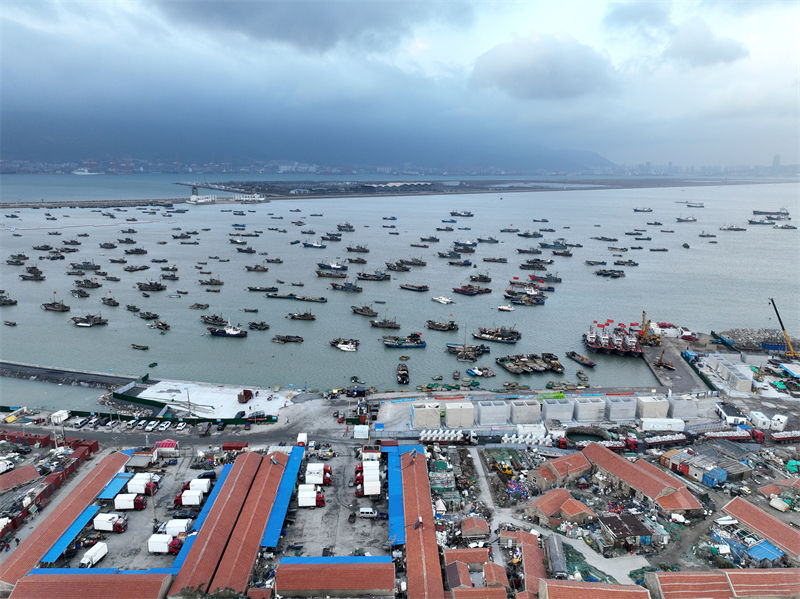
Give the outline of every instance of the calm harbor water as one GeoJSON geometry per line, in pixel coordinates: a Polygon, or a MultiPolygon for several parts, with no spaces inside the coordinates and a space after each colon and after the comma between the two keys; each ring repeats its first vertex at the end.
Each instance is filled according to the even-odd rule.
{"type": "MultiPolygon", "coordinates": [[[[492,366],[498,376],[483,380],[483,388],[500,388],[506,379],[542,388],[552,374],[515,377],[494,364],[494,357],[510,353],[552,352],[561,356],[571,381],[578,366],[562,356],[570,349],[582,351],[581,335],[593,320],[639,322],[643,308],[655,321],[668,321],[704,332],[736,327],[778,326],[767,299],[774,296],[787,326],[796,328],[800,320],[798,272],[800,245],[798,231],[745,224],[753,209],[788,208],[795,217],[800,213],[796,183],[713,187],[539,192],[531,193],[281,201],[252,206],[218,205],[188,207],[188,213],[150,216],[131,208],[112,219],[87,209],[50,210],[59,220],[46,220],[44,210],[20,209],[14,219],[0,214],[0,240],[4,260],[0,267],[0,287],[20,303],[0,309],[3,320],[17,321],[17,327],[0,327],[0,354],[4,359],[127,374],[241,384],[306,386],[323,389],[347,384],[353,374],[380,389],[397,389],[395,371],[399,355],[410,355],[411,388],[468,367],[444,351],[445,342],[461,342],[480,326],[516,326],[523,334],[518,345],[492,344],[492,352],[475,364],[492,366]],[[535,273],[518,269],[525,258],[514,251],[542,242],[499,231],[512,225],[524,231],[550,227],[543,240],[559,237],[584,245],[570,258],[554,256],[550,270],[563,278],[544,306],[520,307],[508,314],[496,310],[510,279],[535,273]],[[351,280],[359,270],[372,271],[400,258],[420,257],[428,263],[407,273],[393,273],[391,282],[361,282],[363,294],[330,291],[330,280],[315,276],[316,262],[354,257],[345,245],[368,245],[367,265],[350,265],[351,280]],[[398,334],[369,327],[368,318],[351,314],[350,305],[372,304],[380,315],[398,319],[401,334],[422,331],[427,349],[388,350],[380,341],[381,333],[398,334]],[[84,300],[68,295],[76,277],[65,275],[70,263],[93,259],[120,282],[105,281],[84,300]],[[252,320],[269,322],[269,331],[250,331],[246,339],[211,338],[199,318],[201,313],[219,314],[243,325],[252,320]],[[246,238],[254,249],[284,260],[264,273],[245,272],[244,266],[259,263],[265,256],[240,254],[228,240],[234,223],[246,223],[247,231],[263,230],[259,238],[246,238]],[[624,268],[627,277],[613,280],[595,276],[584,260],[615,260],[607,246],[644,246],[625,254],[640,266],[624,268]],[[499,238],[500,244],[480,244],[472,258],[478,268],[458,268],[435,256],[457,240],[475,240],[478,236],[499,238]],[[147,264],[151,269],[129,274],[108,259],[124,255],[125,244],[105,251],[98,244],[126,237],[120,230],[135,227],[138,246],[149,250],[145,256],[127,256],[128,264],[147,264]],[[178,267],[179,282],[166,282],[169,290],[143,298],[134,283],[160,277],[160,265],[150,261],[162,258],[178,267]],[[39,260],[33,245],[76,238],[83,244],[64,261],[39,260]],[[245,290],[248,285],[279,286],[281,291],[329,298],[325,304],[272,299],[245,290]],[[314,240],[348,220],[356,229],[322,251],[289,244],[294,240],[314,240]],[[4,264],[5,258],[22,251],[48,276],[45,282],[22,282],[17,275],[24,268],[4,264]],[[474,273],[489,273],[493,293],[469,298],[451,293],[474,273]],[[173,327],[163,336],[123,307],[128,303],[156,313],[173,327]],[[110,321],[107,327],[77,328],[69,317],[99,312],[110,321]],[[357,353],[344,353],[329,346],[334,337],[354,337],[362,341],[357,353]],[[426,330],[426,319],[454,320],[462,327],[457,333],[426,330]],[[204,270],[225,281],[220,293],[208,293],[198,284],[204,270]],[[474,218],[458,218],[453,232],[435,232],[455,209],[475,212],[474,218]],[[41,311],[40,304],[57,296],[73,308],[68,315],[41,311]],[[176,228],[199,231],[199,245],[182,245],[171,237],[176,228]],[[302,335],[305,343],[280,345],[269,341],[276,334],[302,335]],[[314,322],[290,321],[284,316],[309,309],[318,317],[314,322]],[[434,233],[442,240],[426,249],[408,245],[434,233]],[[428,284],[431,291],[422,294],[399,289],[401,283],[428,284]],[[653,241],[636,242],[624,232],[644,228],[653,241]],[[122,304],[117,308],[102,306],[100,298],[110,294],[122,304]],[[722,232],[720,225],[743,224],[747,232],[722,232]],[[443,306],[430,300],[439,294],[454,298],[455,303],[443,306]],[[483,263],[487,256],[507,256],[509,264],[483,263]],[[187,308],[194,302],[211,304],[205,313],[187,308]],[[676,217],[695,215],[697,223],[676,223],[676,217]],[[618,237],[614,243],[591,240],[592,236],[618,237]],[[131,343],[150,345],[148,352],[132,350],[131,343]],[[686,202],[704,202],[705,208],[687,208],[686,202]],[[633,213],[641,205],[654,209],[652,213],[633,213]],[[169,297],[178,290],[188,290],[188,296],[169,297]],[[717,238],[699,238],[702,231],[716,234],[717,238]],[[649,248],[666,247],[669,252],[649,252],[649,248]],[[245,210],[243,217],[222,210],[245,210]],[[658,220],[664,226],[647,226],[645,222],[658,220]],[[316,235],[299,233],[312,228],[316,235]]],[[[137,184],[114,177],[63,177],[84,187],[83,197],[109,197],[105,179],[118,183],[117,198],[182,196],[173,176],[139,177],[137,184]]],[[[656,382],[644,362],[599,355],[597,368],[590,374],[593,386],[647,386],[656,382]]],[[[28,199],[38,193],[12,177],[3,177],[3,200],[28,199]]],[[[62,199],[82,197],[62,187],[52,193],[62,199]]],[[[2,383],[1,394],[20,392],[19,383],[2,383]]],[[[76,393],[97,398],[98,392],[70,389],[76,393]]]]}

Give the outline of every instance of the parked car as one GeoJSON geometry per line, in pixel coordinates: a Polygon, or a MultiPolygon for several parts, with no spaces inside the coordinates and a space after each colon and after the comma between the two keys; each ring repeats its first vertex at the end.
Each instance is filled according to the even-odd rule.
{"type": "Polygon", "coordinates": [[[148,424],[149,423],[145,420],[140,420],[137,425],[136,428],[136,430],[143,430],[148,424]]]}
{"type": "Polygon", "coordinates": [[[216,480],[217,476],[216,472],[214,470],[210,470],[202,473],[197,476],[196,478],[202,479],[207,478],[212,480],[216,480]]]}
{"type": "Polygon", "coordinates": [[[226,427],[226,423],[224,422],[219,422],[216,427],[218,431],[222,431],[225,430],[226,427]]]}
{"type": "Polygon", "coordinates": [[[153,420],[146,424],[145,429],[144,427],[145,432],[152,432],[157,427],[158,423],[157,421],[153,420]]]}
{"type": "Polygon", "coordinates": [[[176,431],[181,431],[185,429],[186,427],[186,423],[184,422],[178,422],[175,428],[176,431]]]}
{"type": "Polygon", "coordinates": [[[158,427],[158,431],[163,432],[169,429],[171,425],[171,422],[167,421],[163,421],[158,427]]]}

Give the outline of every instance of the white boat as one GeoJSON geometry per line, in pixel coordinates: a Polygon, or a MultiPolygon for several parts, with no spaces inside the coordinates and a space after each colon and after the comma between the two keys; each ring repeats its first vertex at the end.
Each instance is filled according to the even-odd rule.
{"type": "Polygon", "coordinates": [[[103,173],[89,171],[87,168],[79,168],[77,169],[72,171],[72,174],[75,175],[87,176],[94,175],[102,175],[103,173]]]}
{"type": "Polygon", "coordinates": [[[357,346],[351,343],[340,343],[342,344],[337,344],[336,347],[342,351],[349,352],[353,352],[357,351],[357,346]]]}
{"type": "Polygon", "coordinates": [[[498,311],[502,311],[507,312],[514,311],[514,307],[511,305],[502,305],[498,306],[498,311]]]}
{"type": "Polygon", "coordinates": [[[449,304],[453,303],[453,299],[443,296],[439,296],[437,297],[433,297],[432,300],[441,304],[449,304]]]}

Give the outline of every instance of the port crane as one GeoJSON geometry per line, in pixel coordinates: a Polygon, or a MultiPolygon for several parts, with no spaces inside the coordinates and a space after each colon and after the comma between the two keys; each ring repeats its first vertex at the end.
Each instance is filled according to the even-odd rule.
{"type": "Polygon", "coordinates": [[[800,354],[796,353],[791,345],[790,338],[786,330],[774,300],[773,298],[768,298],[776,314],[783,335],[785,339],[786,348],[785,349],[785,354],[787,357],[794,358],[800,357],[800,354]]]}
{"type": "Polygon", "coordinates": [[[651,321],[646,319],[646,313],[644,310],[642,314],[641,327],[639,333],[639,341],[641,345],[661,346],[662,342],[660,336],[652,332],[650,328],[651,321]]]}

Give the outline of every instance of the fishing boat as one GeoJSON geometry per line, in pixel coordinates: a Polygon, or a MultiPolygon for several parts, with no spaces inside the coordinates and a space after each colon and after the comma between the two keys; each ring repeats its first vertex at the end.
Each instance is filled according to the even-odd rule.
{"type": "Polygon", "coordinates": [[[198,280],[198,284],[205,286],[220,286],[225,285],[223,281],[215,277],[211,277],[211,278],[203,280],[198,280]]]}
{"type": "Polygon", "coordinates": [[[120,305],[119,302],[112,297],[108,296],[110,297],[103,297],[101,300],[102,303],[107,306],[116,307],[120,305]]]}
{"type": "Polygon", "coordinates": [[[521,333],[515,329],[505,327],[493,328],[479,327],[478,332],[473,332],[473,338],[488,341],[510,344],[516,343],[521,337],[521,333]]]}
{"type": "Polygon", "coordinates": [[[596,367],[596,362],[585,356],[574,351],[568,351],[565,355],[569,358],[585,366],[592,368],[596,367]]]}
{"type": "Polygon", "coordinates": [[[360,341],[357,339],[336,338],[330,341],[330,345],[342,351],[349,352],[353,352],[357,351],[360,341]]]}
{"type": "Polygon", "coordinates": [[[320,262],[316,264],[321,270],[344,271],[348,271],[348,266],[342,263],[336,262],[320,262]]]}
{"type": "Polygon", "coordinates": [[[509,312],[514,311],[515,308],[511,305],[502,305],[498,306],[498,311],[509,312]]]}
{"type": "Polygon", "coordinates": [[[258,322],[250,321],[248,325],[249,330],[256,330],[261,331],[268,330],[270,326],[269,324],[263,321],[258,322]]]}
{"type": "Polygon", "coordinates": [[[560,363],[556,355],[551,353],[542,353],[541,356],[542,360],[548,365],[548,369],[559,374],[563,374],[565,368],[560,363]]]}
{"type": "Polygon", "coordinates": [[[633,212],[638,213],[649,213],[653,211],[652,208],[646,207],[638,207],[640,208],[635,208],[634,207],[633,212]]]}
{"type": "Polygon", "coordinates": [[[7,326],[12,327],[16,327],[17,325],[16,321],[12,321],[6,320],[5,322],[4,320],[4,325],[7,326]]]}
{"type": "Polygon", "coordinates": [[[302,244],[304,248],[323,249],[327,248],[326,244],[324,244],[320,242],[303,242],[302,244]]]}
{"type": "Polygon", "coordinates": [[[472,296],[491,293],[491,288],[483,287],[477,285],[467,284],[459,287],[453,288],[453,292],[463,295],[472,296]]]}
{"type": "Polygon", "coordinates": [[[223,327],[228,324],[228,320],[218,315],[213,314],[211,315],[201,315],[200,318],[203,323],[214,326],[219,327],[223,327]]]}
{"type": "Polygon", "coordinates": [[[472,212],[464,210],[465,211],[460,211],[454,210],[456,211],[450,211],[450,215],[456,217],[473,217],[474,215],[472,212]]]}
{"type": "Polygon", "coordinates": [[[576,371],[576,376],[579,380],[584,381],[584,382],[589,380],[589,378],[583,370],[580,369],[576,371]]]}
{"type": "Polygon", "coordinates": [[[333,270],[324,270],[318,269],[314,271],[318,277],[323,278],[328,278],[343,279],[348,277],[347,273],[339,271],[333,270]]]}
{"type": "Polygon", "coordinates": [[[262,286],[248,286],[246,290],[253,292],[260,292],[269,293],[278,291],[278,287],[270,286],[272,287],[262,286]]]}
{"type": "Polygon", "coordinates": [[[409,383],[409,373],[407,365],[403,362],[400,362],[397,367],[396,377],[398,384],[405,385],[409,383]]]}
{"type": "Polygon", "coordinates": [[[503,257],[485,257],[484,259],[483,257],[483,262],[492,263],[500,263],[504,264],[508,262],[507,258],[503,257]]]}
{"type": "Polygon", "coordinates": [[[258,264],[252,266],[246,265],[244,269],[248,272],[268,272],[269,268],[263,265],[258,264]]]}
{"type": "Polygon", "coordinates": [[[367,281],[387,281],[391,279],[391,275],[380,271],[376,271],[373,273],[367,273],[361,272],[357,273],[357,279],[367,281]]]}
{"type": "Polygon", "coordinates": [[[363,291],[362,287],[358,286],[351,282],[341,283],[333,282],[329,284],[331,285],[332,289],[341,291],[359,293],[363,291]]]}
{"type": "Polygon", "coordinates": [[[440,331],[456,331],[459,329],[459,325],[455,321],[443,322],[436,321],[432,320],[427,320],[426,325],[428,329],[440,331]]]}
{"type": "Polygon", "coordinates": [[[453,303],[452,299],[445,296],[438,296],[432,298],[432,301],[434,301],[445,305],[453,303]]]}
{"type": "Polygon", "coordinates": [[[421,242],[432,243],[436,243],[440,241],[439,237],[433,236],[429,236],[427,237],[421,237],[420,240],[421,242]]]}
{"type": "Polygon", "coordinates": [[[378,313],[369,306],[351,306],[351,310],[356,314],[371,317],[375,317],[378,313]]]}
{"type": "Polygon", "coordinates": [[[420,285],[406,284],[401,284],[399,288],[419,292],[426,292],[429,290],[429,286],[424,284],[420,285]]]}
{"type": "Polygon", "coordinates": [[[363,258],[359,257],[354,257],[356,258],[347,258],[347,262],[350,264],[366,264],[367,260],[363,258]]]}
{"type": "Polygon", "coordinates": [[[143,351],[149,350],[149,346],[145,345],[133,344],[132,342],[131,346],[133,349],[143,351]]]}
{"type": "Polygon", "coordinates": [[[394,329],[400,329],[401,327],[399,323],[394,319],[385,318],[380,320],[371,320],[370,323],[371,327],[375,328],[394,329]]]}
{"type": "Polygon", "coordinates": [[[697,218],[693,216],[688,216],[690,217],[678,217],[676,218],[676,222],[681,223],[690,223],[697,222],[697,218]]]}
{"type": "Polygon", "coordinates": [[[273,342],[282,344],[289,343],[300,343],[304,341],[303,337],[299,336],[289,335],[276,335],[271,339],[273,342]]]}
{"type": "Polygon", "coordinates": [[[316,319],[315,315],[309,311],[301,313],[291,313],[287,314],[286,318],[293,320],[312,321],[316,319]]]}
{"type": "Polygon", "coordinates": [[[447,353],[456,354],[466,352],[478,356],[489,353],[491,349],[490,346],[484,344],[476,345],[472,345],[451,343],[447,343],[446,346],[447,353]]]}
{"type": "Polygon", "coordinates": [[[63,312],[70,312],[70,306],[64,304],[63,300],[58,300],[60,301],[55,301],[41,304],[41,308],[46,311],[63,312]]]}
{"type": "Polygon", "coordinates": [[[100,316],[98,315],[87,314],[86,316],[80,316],[72,317],[72,321],[74,322],[75,326],[82,327],[87,327],[107,325],[108,321],[100,316]]]}
{"type": "Polygon", "coordinates": [[[393,336],[384,336],[382,340],[384,345],[391,348],[422,348],[426,347],[426,342],[421,337],[420,333],[412,333],[405,337],[393,336]]]}
{"type": "Polygon", "coordinates": [[[356,245],[354,246],[346,246],[346,250],[349,252],[358,253],[369,253],[369,249],[365,246],[360,245],[356,245]]]}
{"type": "Polygon", "coordinates": [[[227,324],[224,328],[208,327],[208,330],[211,336],[224,337],[242,338],[247,336],[247,332],[233,325],[227,324]]]}
{"type": "Polygon", "coordinates": [[[746,228],[735,225],[724,225],[726,226],[722,226],[718,229],[721,231],[734,231],[739,232],[748,230],[746,228]]]}

